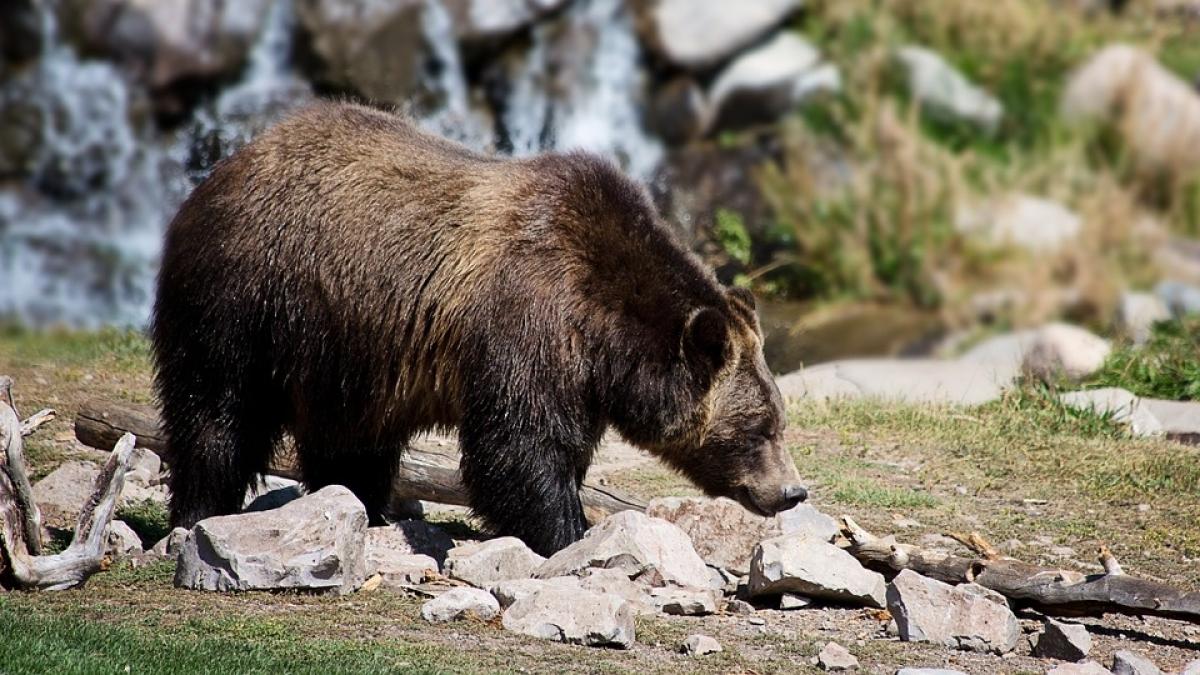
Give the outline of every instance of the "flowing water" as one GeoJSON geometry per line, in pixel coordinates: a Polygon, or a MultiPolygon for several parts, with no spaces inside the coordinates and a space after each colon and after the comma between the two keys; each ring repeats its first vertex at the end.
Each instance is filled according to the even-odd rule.
{"type": "MultiPolygon", "coordinates": [[[[163,229],[180,203],[213,166],[288,111],[312,99],[313,91],[291,64],[296,20],[289,0],[275,2],[241,80],[198,107],[189,121],[165,135],[133,110],[136,95],[119,69],[104,62],[82,59],[60,39],[49,11],[44,18],[45,52],[33,67],[0,89],[0,105],[18,105],[38,122],[36,152],[28,161],[30,180],[0,184],[0,319],[38,326],[57,324],[86,327],[108,324],[142,326],[149,317],[163,229]]],[[[505,150],[520,157],[548,150],[584,149],[610,156],[639,178],[649,179],[661,160],[662,146],[642,130],[639,108],[642,54],[623,0],[576,0],[559,18],[536,25],[515,70],[502,113],[493,120],[473,95],[450,15],[440,0],[428,0],[421,25],[435,64],[422,86],[438,103],[433,110],[415,111],[423,127],[486,152],[497,147],[497,136],[510,140],[505,150]],[[551,58],[552,53],[571,55],[571,59],[551,58]]]]}

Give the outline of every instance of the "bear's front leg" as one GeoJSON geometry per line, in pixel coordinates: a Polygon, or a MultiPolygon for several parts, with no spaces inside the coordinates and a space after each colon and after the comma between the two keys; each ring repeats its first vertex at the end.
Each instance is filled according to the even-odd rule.
{"type": "Polygon", "coordinates": [[[525,429],[513,429],[515,415],[469,415],[460,428],[460,442],[462,446],[461,475],[469,494],[473,511],[500,535],[517,536],[539,555],[549,556],[581,538],[587,528],[579,492],[579,483],[598,438],[555,439],[545,432],[533,433],[531,422],[517,423],[525,429]]]}

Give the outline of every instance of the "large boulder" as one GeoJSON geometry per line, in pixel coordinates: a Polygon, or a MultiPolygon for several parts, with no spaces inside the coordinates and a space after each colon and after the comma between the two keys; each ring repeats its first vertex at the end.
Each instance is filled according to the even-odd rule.
{"type": "Polygon", "coordinates": [[[1003,596],[974,584],[953,586],[923,576],[909,570],[902,570],[887,588],[887,606],[897,623],[901,639],[907,641],[929,642],[957,649],[1000,654],[1013,651],[1021,635],[1019,622],[1008,606],[1003,596]]]}
{"type": "Polygon", "coordinates": [[[72,33],[85,52],[97,54],[116,60],[153,88],[161,88],[185,81],[222,78],[236,73],[245,63],[251,47],[262,30],[272,0],[241,0],[234,2],[219,0],[67,0],[62,11],[68,32],[72,33]]]}
{"type": "Polygon", "coordinates": [[[964,354],[959,361],[979,363],[1007,371],[1015,368],[1029,375],[1046,380],[1064,377],[1073,380],[1085,378],[1100,369],[1111,352],[1111,343],[1084,329],[1061,323],[1052,323],[1041,327],[998,336],[984,341],[964,354]]]}
{"type": "Polygon", "coordinates": [[[996,130],[1001,121],[1004,113],[1002,104],[988,93],[968,80],[965,76],[934,51],[918,46],[907,46],[898,50],[896,57],[907,77],[908,87],[912,96],[921,104],[923,110],[932,117],[946,121],[968,123],[988,131],[996,130]]]}
{"type": "Polygon", "coordinates": [[[710,133],[722,129],[738,128],[771,121],[817,95],[839,91],[841,87],[840,74],[834,65],[821,62],[820,52],[810,43],[792,32],[781,32],[769,41],[739,56],[718,74],[708,92],[709,110],[706,128],[710,133]]]}
{"type": "Polygon", "coordinates": [[[794,593],[810,597],[873,607],[883,607],[886,599],[886,583],[882,575],[864,568],[853,556],[834,545],[803,535],[786,535],[764,541],[755,547],[751,563],[748,588],[751,596],[769,596],[794,593]]]}
{"type": "Polygon", "coordinates": [[[579,590],[548,587],[513,602],[503,614],[502,622],[505,629],[533,637],[572,644],[601,647],[631,648],[635,640],[634,614],[627,602],[620,597],[579,590]]]}
{"type": "Polygon", "coordinates": [[[712,579],[703,559],[697,554],[688,535],[671,523],[634,511],[624,511],[612,515],[589,530],[582,539],[556,553],[536,570],[535,576],[543,579],[574,574],[590,567],[622,569],[629,577],[653,578],[655,585],[671,584],[696,588],[711,588],[712,579]]]}
{"type": "Polygon", "coordinates": [[[530,578],[534,572],[546,559],[531,550],[521,540],[514,537],[502,537],[486,541],[463,544],[449,551],[445,559],[444,570],[447,576],[466,582],[476,587],[485,588],[503,580],[530,578]]]}
{"type": "Polygon", "coordinates": [[[364,551],[367,527],[366,508],[349,490],[341,486],[330,486],[272,511],[213,517],[201,521],[192,528],[179,554],[175,578],[175,586],[203,590],[228,591],[289,589],[326,590],[349,594],[365,581],[366,565],[364,551]]]}
{"type": "Polygon", "coordinates": [[[638,22],[641,34],[650,47],[664,59],[676,65],[697,70],[706,70],[718,64],[764,35],[802,5],[801,0],[744,0],[740,3],[726,0],[641,0],[638,4],[638,22]]]}
{"type": "MultiPolygon", "coordinates": [[[[66,461],[33,486],[34,499],[40,509],[44,526],[62,529],[73,529],[77,523],[79,512],[90,497],[95,487],[95,483],[101,472],[101,468],[93,462],[78,460],[66,461]]],[[[151,501],[165,508],[167,496],[166,489],[160,486],[146,487],[134,482],[127,482],[124,486],[118,504],[118,509],[125,506],[136,505],[146,501],[151,501]]]]}
{"type": "Polygon", "coordinates": [[[426,3],[422,0],[296,0],[296,11],[301,27],[307,35],[306,44],[310,53],[307,63],[318,81],[333,88],[356,92],[376,102],[403,104],[418,90],[421,74],[430,52],[422,30],[426,3]]]}
{"type": "Polygon", "coordinates": [[[749,572],[751,555],[756,544],[761,541],[782,534],[777,518],[764,518],[749,512],[738,503],[728,499],[714,499],[699,497],[669,497],[651,501],[646,512],[648,516],[665,520],[676,525],[689,536],[697,552],[707,564],[726,569],[740,576],[749,572]]]}

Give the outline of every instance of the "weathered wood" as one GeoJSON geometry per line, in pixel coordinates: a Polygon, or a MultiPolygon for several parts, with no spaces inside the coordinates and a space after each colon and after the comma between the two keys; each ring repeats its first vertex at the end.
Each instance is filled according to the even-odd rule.
{"type": "MultiPolygon", "coordinates": [[[[394,483],[393,501],[401,499],[416,499],[454,505],[469,505],[469,500],[458,469],[459,455],[456,449],[417,439],[402,456],[394,483]]],[[[153,407],[91,400],[82,406],[75,423],[75,433],[79,441],[92,447],[104,448],[122,433],[129,432],[137,436],[139,446],[154,450],[169,466],[170,454],[157,412],[153,407]]],[[[615,512],[626,510],[645,511],[646,502],[586,480],[579,492],[589,521],[595,522],[615,512]]],[[[293,453],[287,449],[277,454],[267,472],[297,480],[301,477],[293,453]]]]}
{"type": "Polygon", "coordinates": [[[32,415],[21,423],[20,428],[21,437],[27,437],[33,434],[38,428],[56,418],[56,412],[52,409],[44,409],[32,415]]]}
{"type": "Polygon", "coordinates": [[[133,454],[135,438],[127,434],[118,441],[96,481],[92,495],[81,509],[72,541],[66,550],[57,555],[41,555],[40,520],[25,468],[22,431],[27,429],[31,432],[41,425],[33,418],[21,423],[12,400],[11,380],[0,377],[0,448],[5,452],[0,461],[0,585],[26,589],[59,590],[79,586],[104,565],[106,544],[106,531],[115,510],[133,454]]]}
{"type": "MultiPolygon", "coordinates": [[[[1103,566],[1114,571],[1096,575],[1087,575],[1074,571],[1043,567],[1000,556],[971,558],[932,552],[913,545],[897,543],[893,537],[880,538],[869,533],[848,517],[842,517],[842,533],[849,543],[847,551],[868,567],[887,572],[896,572],[907,569],[950,584],[973,582],[1005,595],[1015,606],[1032,608],[1046,614],[1066,616],[1098,616],[1109,613],[1143,616],[1151,615],[1200,623],[1200,594],[1124,574],[1112,554],[1103,548],[1100,556],[1103,566]]],[[[975,534],[975,551],[995,551],[975,534]]]]}

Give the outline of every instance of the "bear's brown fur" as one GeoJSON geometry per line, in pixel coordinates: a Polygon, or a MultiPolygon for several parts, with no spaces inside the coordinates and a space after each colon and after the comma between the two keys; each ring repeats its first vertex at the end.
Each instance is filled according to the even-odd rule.
{"type": "Polygon", "coordinates": [[[584,153],[550,154],[522,160],[490,158],[421,132],[400,116],[354,105],[321,103],[276,126],[218,166],[183,205],[168,230],[153,324],[158,389],[174,458],[170,479],[173,525],[186,526],[208,516],[236,511],[253,476],[264,469],[284,430],[293,435],[304,481],[311,488],[337,483],[350,487],[377,518],[386,505],[399,452],[414,433],[457,427],[463,452],[461,469],[474,511],[499,532],[518,536],[546,555],[580,538],[586,526],[577,491],[606,426],[661,457],[709,493],[734,497],[756,512],[771,513],[794,504],[805,496],[780,440],[785,421],[780,396],[763,361],[759,328],[750,294],[726,289],[661,224],[644,191],[607,162],[584,153]]]}

